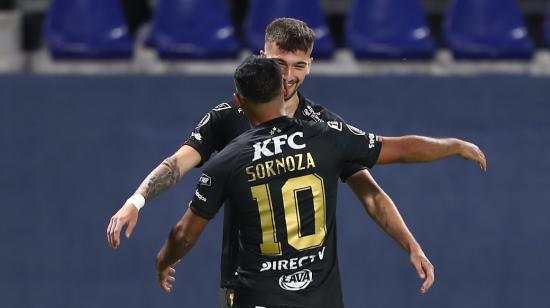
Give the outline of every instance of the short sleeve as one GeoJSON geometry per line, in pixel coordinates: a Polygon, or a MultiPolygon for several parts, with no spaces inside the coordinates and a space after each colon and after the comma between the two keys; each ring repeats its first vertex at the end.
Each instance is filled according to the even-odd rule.
{"type": "Polygon", "coordinates": [[[342,182],[346,182],[348,178],[359,171],[366,169],[368,169],[369,168],[361,164],[352,162],[346,162],[342,168],[340,175],[340,179],[342,182]]]}
{"type": "MultiPolygon", "coordinates": [[[[335,113],[319,105],[315,105],[316,108],[321,119],[326,122],[330,125],[336,126],[341,125],[346,125],[346,122],[342,118],[342,117],[335,113]]],[[[344,165],[340,174],[340,178],[342,182],[346,182],[349,177],[357,172],[368,168],[372,168],[372,165],[366,166],[356,162],[346,162],[344,165]]],[[[376,161],[372,164],[376,163],[376,161]]]]}
{"type": "Polygon", "coordinates": [[[373,133],[367,133],[349,124],[344,124],[336,126],[328,123],[333,130],[335,135],[335,141],[338,147],[341,151],[344,162],[353,162],[358,163],[371,169],[376,163],[380,154],[382,143],[381,138],[373,133]]]}
{"type": "Polygon", "coordinates": [[[222,103],[214,108],[201,119],[191,134],[191,135],[183,144],[193,147],[201,156],[201,161],[197,167],[202,166],[209,159],[213,152],[221,148],[223,134],[220,132],[222,126],[221,122],[223,121],[224,111],[230,109],[231,107],[229,103],[222,103]]]}
{"type": "Polygon", "coordinates": [[[189,206],[194,213],[206,219],[212,219],[220,209],[224,201],[226,192],[227,180],[230,174],[229,164],[216,157],[208,165],[200,177],[191,202],[189,206]]]}

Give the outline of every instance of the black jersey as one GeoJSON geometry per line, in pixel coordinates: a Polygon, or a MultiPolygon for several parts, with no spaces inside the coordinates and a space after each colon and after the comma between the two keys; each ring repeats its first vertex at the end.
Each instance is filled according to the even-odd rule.
{"type": "Polygon", "coordinates": [[[357,162],[370,168],[377,161],[380,150],[380,143],[374,134],[368,134],[350,125],[341,122],[319,123],[281,117],[265,123],[244,133],[229,144],[209,163],[201,177],[190,206],[194,213],[208,219],[212,219],[226,198],[235,215],[235,221],[230,222],[238,229],[238,265],[235,289],[235,301],[240,304],[316,307],[336,307],[342,304],[339,273],[337,263],[336,230],[335,221],[338,178],[347,162],[357,162]]]}
{"type": "MultiPolygon", "coordinates": [[[[220,103],[204,116],[184,144],[192,147],[200,153],[201,157],[201,161],[197,167],[202,166],[210,157],[215,152],[219,152],[232,140],[251,128],[248,120],[240,110],[231,102],[220,103]]],[[[298,91],[299,104],[295,113],[294,117],[298,119],[319,122],[345,122],[339,115],[317,104],[306,98],[298,91]]],[[[344,167],[340,176],[341,180],[344,181],[355,172],[367,168],[359,164],[351,163],[344,167]]]]}
{"type": "MultiPolygon", "coordinates": [[[[217,106],[204,116],[185,143],[199,152],[201,156],[201,161],[200,166],[209,159],[213,152],[220,151],[232,140],[251,128],[248,120],[240,110],[233,106],[233,102],[227,102],[217,106]]],[[[223,236],[221,262],[221,279],[220,283],[221,287],[231,287],[236,269],[238,246],[236,239],[237,235],[237,230],[230,224],[237,218],[231,207],[226,207],[224,213],[223,236]]],[[[326,122],[333,125],[338,125],[344,122],[340,116],[309,100],[298,92],[299,104],[294,116],[298,119],[319,122],[326,122]]],[[[344,181],[350,176],[358,171],[366,168],[365,166],[355,163],[349,163],[344,166],[340,175],[341,180],[344,181]]]]}

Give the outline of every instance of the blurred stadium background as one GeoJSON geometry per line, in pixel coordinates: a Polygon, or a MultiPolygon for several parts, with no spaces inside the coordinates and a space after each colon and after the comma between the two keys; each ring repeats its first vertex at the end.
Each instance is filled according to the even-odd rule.
{"type": "Polygon", "coordinates": [[[550,2],[546,0],[329,0],[314,1],[178,0],[139,1],[135,0],[0,0],[0,190],[2,197],[0,232],[0,307],[217,307],[221,226],[220,214],[208,227],[202,240],[179,267],[175,292],[165,295],[157,285],[153,261],[171,226],[178,220],[193,192],[199,169],[184,178],[176,188],[149,202],[142,211],[135,233],[116,253],[107,248],[105,232],[108,220],[152,168],[177,149],[206,111],[231,97],[233,89],[231,74],[242,57],[258,52],[257,35],[263,33],[266,13],[300,17],[315,25],[318,36],[316,61],[302,91],[306,96],[338,113],[356,126],[383,135],[419,134],[439,137],[454,136],[477,143],[488,156],[489,172],[484,175],[475,164],[454,158],[430,164],[378,166],[371,171],[381,185],[393,198],[409,226],[436,267],[436,284],[427,295],[419,295],[420,283],[405,254],[371,220],[344,184],[339,195],[339,252],[346,307],[472,307],[487,308],[550,307],[550,242],[550,181],[550,2]]]}

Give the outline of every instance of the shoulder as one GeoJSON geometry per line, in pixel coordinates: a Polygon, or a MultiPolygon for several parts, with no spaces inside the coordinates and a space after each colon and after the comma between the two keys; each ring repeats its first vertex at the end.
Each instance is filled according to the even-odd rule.
{"type": "Polygon", "coordinates": [[[325,107],[312,101],[306,97],[302,96],[301,98],[304,102],[303,107],[300,111],[305,119],[312,120],[316,122],[339,121],[343,121],[343,119],[337,114],[325,107]]]}
{"type": "Polygon", "coordinates": [[[228,117],[241,114],[240,113],[240,109],[236,107],[232,104],[232,101],[227,102],[221,103],[212,108],[204,117],[223,118],[228,117]]]}
{"type": "Polygon", "coordinates": [[[216,156],[217,161],[222,161],[222,163],[228,164],[237,159],[242,153],[246,151],[246,148],[250,146],[251,139],[254,134],[254,128],[241,134],[230,141],[216,156]]]}
{"type": "Polygon", "coordinates": [[[197,130],[208,124],[208,126],[217,125],[216,123],[222,123],[234,121],[238,120],[243,116],[240,112],[240,109],[235,106],[232,101],[230,101],[223,103],[219,104],[212,108],[204,115],[197,125],[197,130]]]}
{"type": "Polygon", "coordinates": [[[299,126],[303,131],[306,138],[310,138],[315,136],[327,134],[330,127],[329,126],[327,122],[323,121],[317,121],[305,120],[295,119],[295,125],[299,126]]]}
{"type": "Polygon", "coordinates": [[[218,154],[211,158],[205,169],[208,174],[215,174],[219,176],[228,175],[233,171],[235,162],[240,155],[242,151],[242,147],[234,140],[221,150],[218,154]]]}

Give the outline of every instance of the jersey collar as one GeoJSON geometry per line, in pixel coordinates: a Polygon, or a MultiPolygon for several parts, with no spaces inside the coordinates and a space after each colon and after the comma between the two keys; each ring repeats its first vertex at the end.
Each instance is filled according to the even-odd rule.
{"type": "Polygon", "coordinates": [[[258,127],[267,127],[284,122],[287,122],[290,118],[286,116],[281,116],[276,118],[275,118],[268,121],[264,122],[257,126],[258,127]]]}

